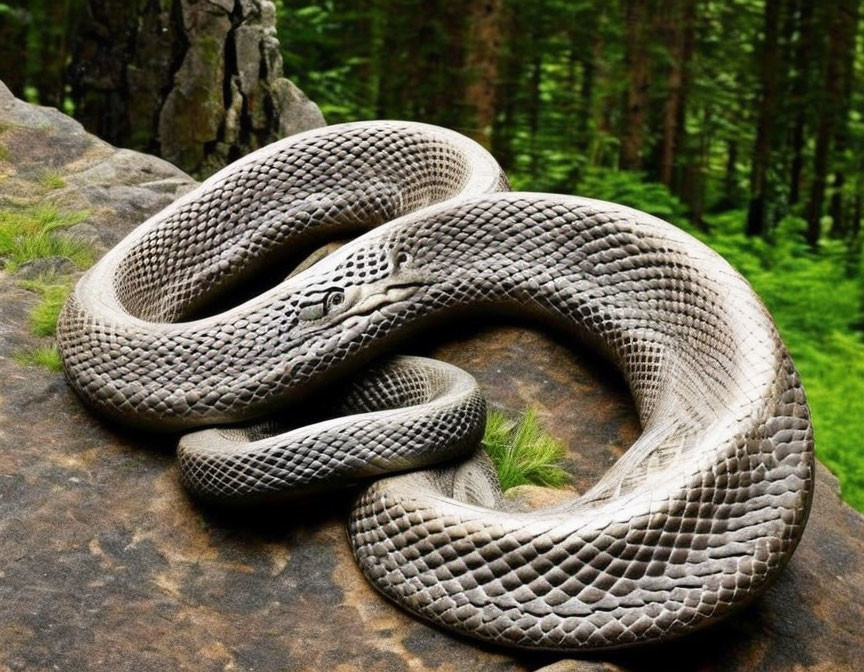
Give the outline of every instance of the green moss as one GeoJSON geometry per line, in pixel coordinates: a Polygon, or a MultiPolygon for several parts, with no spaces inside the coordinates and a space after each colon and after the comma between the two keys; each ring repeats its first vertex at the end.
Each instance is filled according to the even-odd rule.
{"type": "Polygon", "coordinates": [[[63,368],[61,359],[56,345],[43,346],[20,353],[13,358],[21,364],[31,366],[39,366],[47,368],[52,371],[62,371],[63,368]]]}
{"type": "Polygon", "coordinates": [[[0,144],[0,161],[7,161],[10,157],[9,151],[8,150],[4,145],[0,144]]]}
{"type": "Polygon", "coordinates": [[[56,256],[68,257],[80,268],[85,268],[94,262],[94,255],[87,245],[81,242],[64,238],[56,235],[56,231],[73,225],[85,219],[88,215],[87,211],[63,212],[51,205],[40,205],[23,208],[0,208],[0,257],[5,257],[5,269],[12,271],[25,262],[40,258],[56,256]]]}
{"type": "Polygon", "coordinates": [[[562,487],[569,482],[570,476],[559,464],[566,452],[562,443],[544,432],[538,422],[535,408],[529,408],[520,421],[516,422],[499,413],[493,411],[489,413],[484,437],[484,445],[498,473],[502,488],[505,491],[515,486],[529,484],[551,487],[562,487]]]}
{"type": "Polygon", "coordinates": [[[51,171],[47,171],[41,175],[39,179],[39,183],[42,188],[46,190],[54,190],[62,188],[66,186],[66,183],[59,173],[51,171]]]}

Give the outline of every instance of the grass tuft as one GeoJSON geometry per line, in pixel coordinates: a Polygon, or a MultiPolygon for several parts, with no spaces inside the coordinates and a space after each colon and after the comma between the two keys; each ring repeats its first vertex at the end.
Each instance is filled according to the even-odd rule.
{"type": "Polygon", "coordinates": [[[45,204],[26,208],[0,208],[0,257],[5,258],[5,270],[13,271],[23,263],[36,259],[57,256],[70,258],[79,268],[85,268],[94,262],[93,253],[85,243],[57,236],[56,231],[71,226],[84,220],[88,215],[87,211],[71,212],[62,212],[53,206],[45,204]]]}
{"type": "Polygon", "coordinates": [[[39,336],[51,336],[55,335],[59,315],[71,290],[71,284],[67,283],[47,284],[39,281],[21,282],[23,286],[42,295],[39,302],[30,310],[30,324],[32,332],[39,336]]]}
{"type": "Polygon", "coordinates": [[[59,173],[52,171],[46,171],[39,177],[39,183],[42,188],[46,190],[54,190],[62,188],[66,186],[66,182],[59,173]]]}
{"type": "Polygon", "coordinates": [[[61,359],[56,345],[43,346],[20,353],[14,357],[16,361],[24,365],[45,367],[52,371],[62,371],[63,368],[61,359]]]}
{"type": "Polygon", "coordinates": [[[520,421],[516,422],[495,411],[489,411],[483,442],[489,455],[497,470],[502,489],[505,491],[516,486],[529,484],[550,487],[562,487],[570,481],[570,476],[559,464],[566,452],[563,444],[543,431],[538,422],[535,408],[529,408],[520,421]]]}

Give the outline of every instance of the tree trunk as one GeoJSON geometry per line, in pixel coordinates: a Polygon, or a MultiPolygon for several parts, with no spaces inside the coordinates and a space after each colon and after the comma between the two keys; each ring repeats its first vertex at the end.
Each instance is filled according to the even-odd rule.
{"type": "Polygon", "coordinates": [[[532,58],[529,84],[528,115],[528,124],[530,136],[529,150],[530,156],[529,160],[531,177],[536,178],[539,173],[539,150],[537,146],[537,140],[540,122],[541,102],[541,91],[543,60],[543,53],[540,47],[540,33],[539,24],[535,23],[532,28],[531,37],[531,48],[532,58]]]}
{"type": "Polygon", "coordinates": [[[737,165],[738,159],[738,143],[734,140],[727,140],[727,157],[724,178],[722,210],[735,207],[738,202],[739,191],[737,165]]]}
{"type": "Polygon", "coordinates": [[[769,172],[777,125],[780,53],[779,29],[783,0],[766,0],[764,15],[764,39],[760,55],[761,63],[761,95],[759,103],[756,136],[751,170],[750,199],[746,229],[747,235],[763,235],[768,228],[767,213],[767,200],[771,194],[771,186],[769,182],[769,172]]]}
{"type": "Polygon", "coordinates": [[[812,185],[806,213],[808,244],[817,247],[821,234],[821,221],[830,165],[833,142],[841,121],[840,116],[844,110],[845,84],[844,79],[847,66],[849,45],[854,45],[860,0],[834,0],[825,5],[827,20],[827,32],[830,36],[825,77],[825,86],[819,111],[812,185]]]}
{"type": "Polygon", "coordinates": [[[850,0],[839,5],[841,17],[838,27],[839,32],[833,36],[833,42],[838,42],[837,48],[842,62],[838,63],[840,84],[835,114],[837,120],[834,142],[835,167],[829,211],[832,220],[831,233],[832,237],[839,238],[847,237],[850,233],[844,205],[844,193],[846,162],[845,154],[849,147],[850,138],[849,127],[849,114],[855,77],[854,67],[855,63],[855,43],[859,18],[860,0],[850,0]]]}
{"type": "Polygon", "coordinates": [[[191,174],[206,175],[242,155],[282,136],[324,124],[320,113],[291,82],[282,77],[282,62],[275,30],[275,5],[269,0],[89,0],[69,73],[77,116],[87,128],[112,143],[157,152],[191,174]]]}
{"type": "Polygon", "coordinates": [[[681,101],[677,108],[676,133],[674,141],[676,157],[673,163],[673,174],[670,187],[673,193],[681,195],[685,193],[684,185],[687,171],[687,158],[690,151],[687,130],[687,105],[693,77],[690,65],[693,59],[696,40],[696,16],[697,0],[684,0],[684,21],[682,61],[683,60],[681,89],[680,93],[681,101]]]}
{"type": "Polygon", "coordinates": [[[514,158],[513,138],[517,105],[517,94],[524,69],[524,62],[519,49],[521,32],[520,17],[521,7],[517,6],[505,6],[505,17],[504,22],[507,39],[503,41],[505,49],[502,59],[502,75],[499,79],[496,97],[500,110],[494,121],[494,129],[491,140],[492,153],[506,172],[513,167],[514,158]]]}
{"type": "Polygon", "coordinates": [[[684,197],[689,209],[690,222],[699,229],[707,230],[707,224],[704,218],[705,207],[706,179],[711,142],[710,134],[712,125],[712,112],[710,107],[703,108],[698,137],[698,145],[695,151],[691,153],[687,166],[687,173],[685,179],[684,197]]]}
{"type": "MultiPolygon", "coordinates": [[[[53,107],[62,108],[65,88],[65,65],[67,54],[68,25],[73,22],[75,3],[69,0],[31,0],[29,4],[31,15],[30,37],[31,57],[29,61],[28,83],[35,89],[37,98],[40,104],[53,107]]],[[[15,60],[19,61],[21,57],[16,55],[15,60]]]]}
{"type": "Polygon", "coordinates": [[[669,33],[668,48],[670,63],[667,76],[666,97],[663,112],[663,131],[661,145],[659,175],[660,181],[668,186],[672,185],[678,138],[678,123],[682,116],[680,112],[684,106],[683,87],[685,63],[684,59],[685,43],[685,19],[684,4],[690,4],[688,0],[675,0],[668,5],[669,12],[667,26],[669,33]]]}
{"type": "Polygon", "coordinates": [[[641,170],[643,162],[644,128],[647,102],[649,67],[646,39],[646,29],[648,22],[648,0],[625,0],[625,29],[626,35],[625,64],[628,83],[625,103],[625,126],[621,139],[620,166],[626,170],[641,170]]]}
{"type": "MultiPolygon", "coordinates": [[[[86,0],[68,74],[71,87],[71,97],[75,105],[75,116],[87,130],[116,145],[129,146],[128,87],[126,76],[126,65],[133,47],[137,14],[136,1],[126,2],[122,0],[86,0]]],[[[132,145],[136,150],[142,148],[132,145]]]]}
{"type": "MultiPolygon", "coordinates": [[[[4,64],[21,63],[27,63],[27,32],[28,12],[17,3],[13,3],[5,13],[0,14],[0,63],[4,64]]],[[[16,98],[24,98],[24,90],[26,82],[26,69],[22,67],[4,67],[0,77],[16,98]]]]}
{"type": "Polygon", "coordinates": [[[808,93],[811,77],[814,30],[813,21],[813,4],[808,0],[801,0],[798,15],[798,40],[795,53],[796,78],[793,85],[791,103],[796,110],[791,139],[792,158],[790,171],[789,204],[794,205],[800,201],[801,178],[804,164],[805,131],[809,107],[808,93]]]}
{"type": "Polygon", "coordinates": [[[496,114],[496,100],[500,43],[503,0],[475,0],[470,7],[469,20],[469,33],[470,38],[467,60],[468,81],[465,98],[470,112],[473,118],[473,138],[485,146],[490,147],[493,126],[496,114]]]}
{"type": "Polygon", "coordinates": [[[588,156],[590,147],[592,128],[591,123],[594,112],[594,100],[596,65],[593,57],[595,53],[593,49],[588,51],[582,62],[582,67],[580,87],[581,112],[577,121],[577,135],[576,146],[588,156]]]}
{"type": "Polygon", "coordinates": [[[827,183],[827,176],[829,152],[829,147],[833,130],[833,121],[827,112],[821,115],[818,127],[814,160],[814,171],[810,196],[806,210],[807,230],[807,241],[813,247],[817,247],[821,232],[821,219],[823,210],[824,196],[827,183]]]}

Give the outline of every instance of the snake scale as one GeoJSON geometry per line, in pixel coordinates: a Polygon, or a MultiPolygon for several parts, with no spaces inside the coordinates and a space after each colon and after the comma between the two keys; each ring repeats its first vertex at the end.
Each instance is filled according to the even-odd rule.
{"type": "Polygon", "coordinates": [[[491,642],[525,648],[576,650],[615,648],[682,635],[720,619],[755,598],[783,568],[801,536],[812,499],[814,464],[811,422],[802,383],[769,315],[746,281],[712,250],[670,224],[620,205],[571,196],[511,192],[499,167],[485,149],[456,133],[427,124],[377,121],[337,125],[304,133],[267,146],[227,167],[132,232],[81,279],[60,316],[58,340],[67,375],[79,395],[101,415],[147,430],[188,431],[178,450],[184,482],[201,497],[238,499],[312,490],[394,470],[366,487],[353,506],[348,527],[350,544],[362,571],[376,590],[436,625],[491,642]],[[414,332],[431,329],[470,312],[524,315],[565,329],[577,341],[599,344],[621,370],[633,394],[643,432],[625,455],[588,491],[565,504],[530,512],[507,510],[488,461],[476,450],[486,411],[473,378],[449,365],[420,358],[379,359],[414,332]],[[354,235],[354,240],[254,297],[206,312],[242,283],[296,253],[354,235]],[[345,415],[298,428],[285,409],[335,384],[334,403],[345,415]]]}

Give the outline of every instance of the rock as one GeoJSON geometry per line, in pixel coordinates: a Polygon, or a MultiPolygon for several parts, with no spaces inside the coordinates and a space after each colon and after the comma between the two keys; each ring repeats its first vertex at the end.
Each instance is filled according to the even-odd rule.
{"type": "MultiPolygon", "coordinates": [[[[27,326],[27,310],[36,298],[7,275],[0,276],[0,544],[0,669],[19,670],[303,670],[461,670],[635,672],[652,670],[776,672],[788,670],[857,671],[864,637],[864,518],[838,499],[836,480],[820,466],[814,508],[801,544],[786,570],[764,597],[725,623],[674,643],[586,658],[495,649],[426,626],[379,596],[362,579],[345,542],[345,520],[353,492],[287,506],[229,514],[200,507],[188,499],[179,483],[173,454],[176,438],[125,430],[98,420],[83,408],[61,374],[19,364],[11,357],[33,341],[27,326]]],[[[637,438],[639,427],[631,400],[620,377],[594,352],[575,349],[533,330],[498,324],[465,324],[404,346],[401,351],[436,355],[472,371],[494,405],[517,412],[534,403],[544,428],[569,445],[567,467],[575,476],[573,488],[583,493],[637,438]]],[[[116,150],[82,132],[79,125],[56,112],[18,103],[0,88],[0,123],[13,126],[0,135],[0,143],[14,150],[0,166],[19,198],[34,191],[41,164],[54,166],[67,183],[61,197],[93,209],[87,221],[107,246],[194,183],[163,161],[116,150]]]]}
{"type": "Polygon", "coordinates": [[[117,149],[86,132],[79,123],[54,109],[35,106],[16,100],[0,81],[0,145],[7,160],[0,160],[0,177],[3,181],[0,205],[27,205],[47,201],[62,210],[88,213],[87,219],[57,234],[83,240],[102,253],[112,246],[147,213],[160,209],[193,187],[197,183],[173,165],[159,158],[127,150],[117,149]],[[65,186],[47,190],[39,181],[48,170],[61,177],[65,186]]]}
{"type": "Polygon", "coordinates": [[[292,85],[283,77],[283,64],[276,28],[276,6],[269,0],[178,0],[171,2],[123,3],[95,3],[100,9],[82,13],[69,80],[76,113],[88,129],[117,144],[140,150],[154,151],[189,172],[203,176],[216,171],[230,160],[286,135],[325,124],[319,109],[302,95],[293,95],[292,85]],[[121,36],[107,41],[105,35],[121,36]]]}
{"type": "Polygon", "coordinates": [[[324,120],[319,109],[282,75],[283,65],[276,30],[276,8],[270,0],[246,0],[237,4],[228,1],[205,3],[182,0],[182,10],[186,48],[180,67],[174,75],[174,84],[167,96],[159,118],[160,154],[174,163],[198,174],[211,173],[229,162],[229,157],[243,154],[284,136],[324,125],[324,120]],[[226,101],[222,93],[227,84],[229,94],[226,101]]]}
{"type": "Polygon", "coordinates": [[[323,126],[323,117],[318,107],[296,86],[289,79],[279,78],[270,84],[272,94],[278,102],[280,112],[278,124],[280,136],[285,136],[323,126]]]}
{"type": "Polygon", "coordinates": [[[238,71],[239,90],[244,96],[252,93],[257,85],[260,68],[260,49],[262,34],[259,28],[252,25],[247,24],[236,27],[235,32],[235,46],[238,71]]]}
{"type": "Polygon", "coordinates": [[[504,494],[508,509],[515,511],[527,511],[554,506],[578,495],[572,488],[551,488],[532,485],[520,485],[507,490],[504,494]]]}
{"type": "Polygon", "coordinates": [[[75,272],[77,268],[73,261],[67,257],[52,256],[43,258],[36,259],[24,263],[19,266],[15,273],[16,277],[20,280],[31,280],[41,276],[49,275],[56,276],[66,275],[75,272]]]}
{"type": "Polygon", "coordinates": [[[567,659],[538,669],[537,672],[623,672],[622,668],[608,662],[594,661],[583,661],[572,659],[567,659]]]}
{"type": "Polygon", "coordinates": [[[232,26],[228,12],[214,10],[215,6],[208,3],[182,2],[183,25],[188,42],[181,64],[174,76],[174,85],[167,96],[159,115],[159,128],[160,154],[174,164],[195,170],[201,166],[206,156],[206,145],[217,140],[224,113],[222,88],[225,75],[225,44],[232,26]]]}

